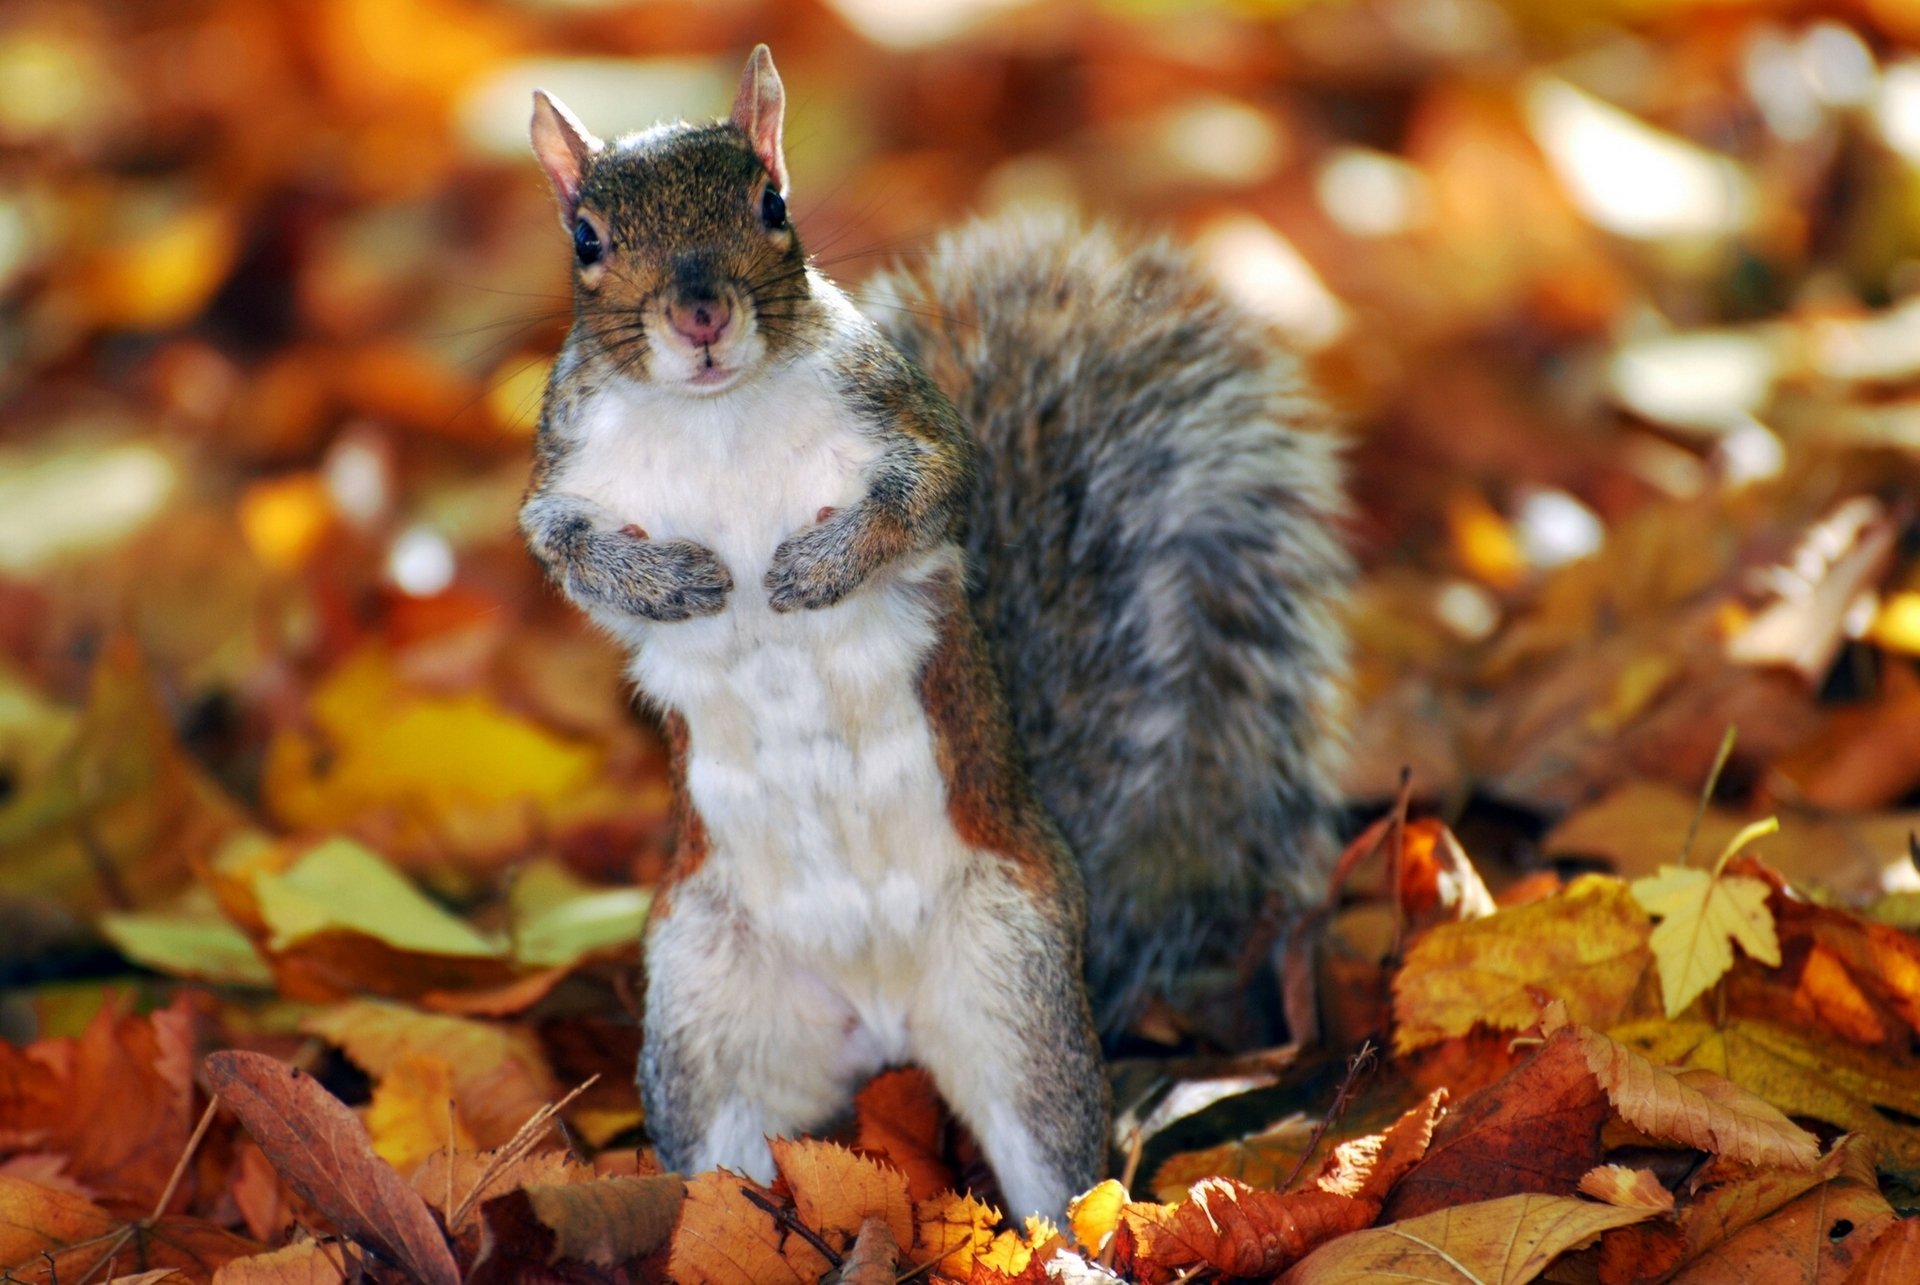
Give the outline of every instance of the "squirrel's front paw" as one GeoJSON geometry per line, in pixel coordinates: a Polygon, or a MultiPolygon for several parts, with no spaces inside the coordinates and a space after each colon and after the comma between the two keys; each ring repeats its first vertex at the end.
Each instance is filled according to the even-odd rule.
{"type": "Polygon", "coordinates": [[[579,601],[650,620],[668,622],[715,614],[722,610],[733,583],[731,575],[710,548],[683,539],[654,541],[625,531],[601,531],[589,536],[568,567],[567,589],[579,601]]]}
{"type": "Polygon", "coordinates": [[[782,612],[828,607],[838,602],[859,585],[864,576],[859,570],[855,547],[857,529],[848,519],[835,519],[810,527],[791,536],[776,547],[770,568],[762,578],[774,610],[782,612]]]}

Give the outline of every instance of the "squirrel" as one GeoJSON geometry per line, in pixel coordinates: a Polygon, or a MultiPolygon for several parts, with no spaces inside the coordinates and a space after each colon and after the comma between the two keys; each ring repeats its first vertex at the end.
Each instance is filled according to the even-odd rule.
{"type": "Polygon", "coordinates": [[[630,653],[629,676],[663,721],[675,792],[676,850],[646,927],[641,1089],[649,1134],[665,1167],[774,1176],[768,1139],[831,1123],[866,1076],[890,1064],[919,1063],[979,1142],[1012,1213],[1059,1216],[1104,1168],[1109,1098],[1098,1031],[1122,1025],[1140,995],[1254,917],[1272,890],[1305,900],[1327,857],[1344,646],[1336,614],[1349,580],[1337,457],[1297,363],[1170,245],[1131,247],[1063,220],[983,224],[945,240],[923,273],[892,273],[874,284],[878,325],[809,262],[789,217],[782,84],[764,44],[752,51],[727,120],[666,124],[603,143],[553,97],[535,91],[531,139],[573,246],[575,319],[548,381],[520,529],[557,588],[630,653]]]}

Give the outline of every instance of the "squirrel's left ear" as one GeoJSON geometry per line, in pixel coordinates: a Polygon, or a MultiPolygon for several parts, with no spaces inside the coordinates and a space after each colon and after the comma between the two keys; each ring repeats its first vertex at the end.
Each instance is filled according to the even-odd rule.
{"type": "Polygon", "coordinates": [[[789,187],[782,146],[784,90],[767,45],[761,43],[753,51],[744,69],[730,119],[746,133],[757,155],[769,173],[776,188],[784,195],[789,187]]]}
{"type": "Polygon", "coordinates": [[[576,215],[585,172],[589,159],[604,148],[602,141],[590,133],[562,103],[542,90],[535,89],[531,128],[532,146],[538,160],[553,186],[559,206],[561,226],[571,233],[576,215]]]}

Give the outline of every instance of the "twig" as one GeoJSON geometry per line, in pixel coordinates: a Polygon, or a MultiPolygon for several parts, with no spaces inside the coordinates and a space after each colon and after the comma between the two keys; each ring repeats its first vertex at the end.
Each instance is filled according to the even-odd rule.
{"type": "Polygon", "coordinates": [[[483,1191],[507,1168],[530,1152],[548,1123],[601,1077],[596,1074],[566,1094],[558,1103],[544,1105],[534,1112],[509,1141],[495,1152],[472,1187],[452,1213],[448,1226],[450,1233],[462,1222],[483,1191]]]}
{"type": "Polygon", "coordinates": [[[740,1189],[747,1200],[772,1215],[780,1222],[805,1240],[826,1258],[832,1267],[839,1268],[843,1262],[842,1257],[801,1221],[796,1214],[764,1196],[750,1186],[743,1183],[740,1189]]]}
{"type": "Polygon", "coordinates": [[[1294,1183],[1313,1155],[1326,1131],[1343,1113],[1357,1086],[1362,1073],[1372,1065],[1375,1050],[1372,1042],[1368,1039],[1350,1059],[1347,1072],[1328,1110],[1312,1131],[1307,1145],[1287,1179],[1278,1189],[1283,1192],[1291,1190],[1294,1183]]]}
{"type": "Polygon", "coordinates": [[[1405,930],[1405,910],[1402,886],[1405,858],[1405,832],[1411,798],[1411,768],[1403,765],[1400,772],[1400,780],[1388,833],[1388,894],[1393,911],[1393,930],[1389,958],[1390,965],[1397,966],[1401,960],[1405,930]]]}
{"type": "MultiPolygon", "coordinates": [[[[1137,1174],[1144,1148],[1144,1139],[1140,1128],[1136,1126],[1130,1130],[1127,1141],[1127,1155],[1120,1181],[1120,1186],[1130,1193],[1137,1174]]],[[[1101,1250],[1096,1261],[1101,1268],[1110,1270],[1117,1250],[1117,1236],[1110,1235],[1105,1246],[1101,1250]]]]}
{"type": "Polygon", "coordinates": [[[120,1249],[139,1232],[150,1228],[159,1221],[178,1189],[190,1161],[210,1126],[219,1104],[218,1095],[213,1095],[183,1149],[151,1214],[143,1219],[131,1221],[112,1235],[112,1240],[102,1255],[77,1284],[86,1285],[103,1269],[110,1273],[115,1258],[120,1249]]]}
{"type": "Polygon", "coordinates": [[[1688,865],[1690,854],[1720,778],[1729,759],[1736,740],[1737,727],[1730,723],[1727,727],[1704,785],[1694,814],[1685,837],[1679,857],[1679,864],[1682,868],[1688,865]]]}

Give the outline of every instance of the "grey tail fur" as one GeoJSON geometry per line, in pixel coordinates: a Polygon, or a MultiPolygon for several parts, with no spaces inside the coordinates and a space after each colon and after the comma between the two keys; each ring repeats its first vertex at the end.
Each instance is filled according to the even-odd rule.
{"type": "Polygon", "coordinates": [[[1342,612],[1354,569],[1344,543],[1341,470],[1325,404],[1305,385],[1299,361],[1217,287],[1188,254],[1162,240],[1134,246],[1060,216],[980,222],[944,237],[922,266],[881,275],[862,300],[893,341],[950,396],[980,443],[979,482],[967,517],[973,605],[1002,675],[1034,783],[1082,862],[1090,899],[1089,976],[1098,1023],[1109,1036],[1124,1025],[1142,997],[1197,967],[1233,962],[1270,891],[1297,905],[1320,900],[1332,848],[1346,647],[1342,612]]]}

